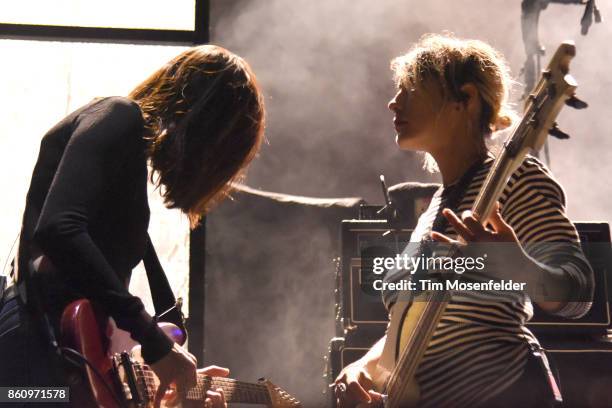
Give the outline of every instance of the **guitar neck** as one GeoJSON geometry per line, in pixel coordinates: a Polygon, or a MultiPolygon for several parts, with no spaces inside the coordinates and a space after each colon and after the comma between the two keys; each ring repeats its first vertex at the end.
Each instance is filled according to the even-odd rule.
{"type": "MultiPolygon", "coordinates": [[[[413,334],[408,340],[404,348],[411,352],[401,354],[387,384],[386,390],[389,395],[388,407],[394,408],[402,406],[402,402],[410,391],[410,384],[404,378],[413,378],[430,341],[443,314],[451,298],[451,293],[447,291],[440,291],[426,294],[427,298],[423,306],[421,317],[417,323],[413,334]]],[[[513,171],[519,166],[525,155],[510,155],[507,151],[503,150],[494,162],[472,207],[472,211],[482,219],[486,219],[489,215],[513,171]]]]}
{"type": "Polygon", "coordinates": [[[509,179],[512,174],[521,164],[527,154],[526,150],[519,152],[513,152],[503,149],[494,162],[476,198],[472,207],[472,212],[479,217],[480,220],[486,220],[491,214],[499,197],[501,196],[503,190],[506,186],[509,179]]]}
{"type": "MultiPolygon", "coordinates": [[[[205,401],[207,390],[215,390],[219,388],[223,390],[226,402],[231,403],[260,404],[271,405],[271,399],[269,389],[263,384],[258,384],[239,381],[230,378],[220,377],[213,377],[202,374],[198,374],[197,385],[188,390],[186,394],[186,399],[194,401],[205,401]]],[[[151,401],[154,397],[158,384],[157,378],[149,366],[137,364],[135,366],[135,373],[138,382],[143,385],[143,390],[151,401]]]]}
{"type": "Polygon", "coordinates": [[[198,384],[187,392],[187,399],[194,400],[203,401],[206,395],[206,391],[211,389],[215,390],[219,388],[223,390],[227,403],[234,403],[264,404],[268,405],[271,404],[270,394],[266,386],[262,384],[243,382],[223,377],[213,377],[202,375],[198,375],[198,384]]]}

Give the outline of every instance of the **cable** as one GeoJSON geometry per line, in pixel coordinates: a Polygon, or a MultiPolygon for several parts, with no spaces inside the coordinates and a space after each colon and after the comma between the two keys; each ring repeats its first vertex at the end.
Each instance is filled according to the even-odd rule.
{"type": "Polygon", "coordinates": [[[104,385],[104,386],[111,395],[119,407],[128,408],[128,406],[117,396],[115,392],[106,381],[104,377],[92,363],[90,362],[80,353],[78,351],[68,347],[58,347],[61,356],[74,365],[82,368],[83,366],[66,355],[65,353],[68,352],[77,357],[81,362],[86,364],[91,369],[104,385]]]}
{"type": "Polygon", "coordinates": [[[11,258],[11,254],[12,254],[15,248],[15,244],[16,244],[19,238],[20,234],[17,234],[17,235],[12,244],[4,263],[2,270],[2,274],[5,275],[7,275],[3,272],[5,272],[10,258],[11,258]]]}
{"type": "Polygon", "coordinates": [[[80,368],[83,368],[82,364],[77,363],[64,353],[68,352],[77,357],[82,362],[89,366],[94,373],[103,384],[118,405],[118,407],[129,408],[126,404],[122,402],[115,392],[106,381],[104,377],[92,363],[88,361],[86,357],[74,349],[67,347],[60,346],[57,340],[52,326],[46,313],[42,314],[44,326],[47,332],[48,340],[53,348],[56,350],[58,356],[63,359],[80,368]]]}

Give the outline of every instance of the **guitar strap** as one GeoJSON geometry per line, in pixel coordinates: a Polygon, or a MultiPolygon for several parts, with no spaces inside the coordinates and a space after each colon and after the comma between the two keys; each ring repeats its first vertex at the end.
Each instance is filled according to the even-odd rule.
{"type": "Polygon", "coordinates": [[[187,333],[185,326],[185,320],[181,308],[181,300],[177,302],[166,275],[157,255],[151,239],[147,232],[147,248],[143,260],[154,306],[155,312],[155,318],[160,321],[170,322],[178,326],[182,331],[186,339],[187,333]]]}
{"type": "MultiPolygon", "coordinates": [[[[187,339],[187,332],[185,326],[185,320],[180,305],[177,301],[171,288],[166,275],[159,260],[149,234],[147,232],[147,246],[143,260],[145,268],[156,315],[156,319],[172,323],[178,326],[187,339]]],[[[11,270],[8,276],[0,281],[0,293],[4,296],[0,296],[0,300],[7,295],[2,294],[6,286],[10,286],[6,281],[10,283],[11,279],[16,285],[15,293],[21,295],[23,304],[30,304],[30,307],[34,307],[31,297],[27,302],[26,290],[27,274],[18,275],[17,270],[18,263],[16,256],[11,263],[11,270]]]]}
{"type": "Polygon", "coordinates": [[[432,230],[440,233],[444,233],[448,224],[448,221],[442,213],[443,208],[447,208],[454,210],[458,207],[465,194],[466,191],[477,172],[482,169],[485,159],[476,161],[457,182],[445,188],[442,185],[436,194],[437,195],[441,196],[441,202],[435,219],[432,226],[432,230]]]}
{"type": "MultiPolygon", "coordinates": [[[[431,231],[435,231],[439,233],[444,234],[448,225],[448,219],[441,213],[446,207],[456,212],[465,194],[475,175],[483,168],[486,157],[471,165],[458,181],[446,187],[442,186],[434,193],[434,198],[440,198],[440,203],[434,220],[432,224],[431,231]]],[[[434,254],[432,248],[436,243],[428,236],[422,239],[419,252],[428,258],[434,254]]],[[[426,277],[428,272],[424,268],[419,268],[416,276],[426,277]]],[[[462,215],[456,214],[460,217],[462,215]]]]}

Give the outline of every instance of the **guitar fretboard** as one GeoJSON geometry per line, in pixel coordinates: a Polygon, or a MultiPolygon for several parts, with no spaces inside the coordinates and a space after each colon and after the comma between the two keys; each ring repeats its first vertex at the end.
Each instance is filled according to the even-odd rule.
{"type": "MultiPolygon", "coordinates": [[[[207,390],[215,390],[219,388],[223,390],[225,396],[225,400],[229,403],[271,404],[269,392],[265,385],[239,381],[232,379],[221,377],[212,377],[199,374],[197,380],[197,385],[187,391],[186,398],[190,400],[202,401],[205,400],[207,390]]],[[[136,379],[146,391],[146,398],[153,402],[155,395],[155,391],[157,387],[155,374],[147,365],[135,365],[136,379]]]]}
{"type": "Polygon", "coordinates": [[[207,390],[211,389],[213,390],[221,388],[225,394],[225,398],[228,403],[241,403],[264,404],[270,404],[271,402],[268,390],[265,385],[244,382],[221,377],[213,377],[198,375],[198,384],[187,392],[187,399],[194,400],[204,400],[207,390]]]}

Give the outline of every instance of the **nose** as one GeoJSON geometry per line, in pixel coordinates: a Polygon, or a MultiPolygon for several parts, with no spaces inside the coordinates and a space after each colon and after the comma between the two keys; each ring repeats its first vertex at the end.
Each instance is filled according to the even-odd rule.
{"type": "Polygon", "coordinates": [[[397,110],[399,106],[399,100],[398,102],[401,92],[402,91],[398,91],[390,101],[389,100],[388,107],[389,109],[394,112],[397,112],[397,110]]]}

